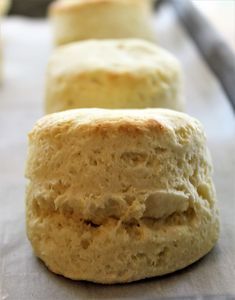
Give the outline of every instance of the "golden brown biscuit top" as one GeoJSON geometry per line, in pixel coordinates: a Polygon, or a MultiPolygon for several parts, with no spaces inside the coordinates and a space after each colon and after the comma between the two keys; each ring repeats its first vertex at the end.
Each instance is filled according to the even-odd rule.
{"type": "Polygon", "coordinates": [[[76,109],[47,115],[38,121],[29,135],[30,138],[36,138],[40,136],[59,134],[65,134],[73,132],[87,132],[104,135],[110,132],[121,132],[127,135],[136,136],[154,133],[165,136],[169,139],[169,144],[176,144],[179,139],[183,140],[187,143],[192,137],[203,141],[205,138],[202,127],[199,121],[185,114],[171,110],[165,109],[127,109],[119,110],[99,109],[93,108],[91,109],[76,109]]]}

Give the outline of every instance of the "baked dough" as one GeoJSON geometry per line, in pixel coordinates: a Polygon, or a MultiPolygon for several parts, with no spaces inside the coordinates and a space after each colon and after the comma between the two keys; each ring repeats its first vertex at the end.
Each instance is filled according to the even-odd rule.
{"type": "Polygon", "coordinates": [[[10,7],[11,1],[9,0],[0,0],[0,17],[8,12],[8,11],[10,7]]]}
{"type": "Polygon", "coordinates": [[[202,127],[198,121],[184,114],[169,110],[159,109],[133,110],[78,109],[48,115],[38,121],[29,135],[29,145],[26,175],[29,180],[27,191],[26,207],[27,217],[27,234],[37,256],[43,260],[50,270],[69,278],[110,284],[128,282],[172,272],[182,268],[196,261],[211,250],[218,238],[219,226],[215,192],[211,177],[211,163],[202,127]]]}
{"type": "Polygon", "coordinates": [[[182,79],[181,68],[178,60],[165,50],[160,48],[149,42],[141,40],[129,39],[125,40],[93,40],[75,43],[61,47],[55,50],[49,62],[47,73],[46,86],[46,103],[45,107],[46,113],[50,113],[69,109],[78,108],[98,107],[105,108],[134,108],[161,107],[179,110],[183,110],[182,83],[182,79]]]}
{"type": "Polygon", "coordinates": [[[2,76],[2,59],[3,61],[2,54],[2,45],[1,28],[1,17],[5,14],[6,14],[10,6],[10,0],[0,0],[0,82],[1,84],[2,76]]]}
{"type": "Polygon", "coordinates": [[[54,2],[50,7],[49,12],[54,31],[55,43],[59,45],[76,41],[88,39],[131,38],[141,38],[150,40],[154,40],[154,33],[151,26],[152,2],[149,0],[71,0],[59,0],[54,2]]]}

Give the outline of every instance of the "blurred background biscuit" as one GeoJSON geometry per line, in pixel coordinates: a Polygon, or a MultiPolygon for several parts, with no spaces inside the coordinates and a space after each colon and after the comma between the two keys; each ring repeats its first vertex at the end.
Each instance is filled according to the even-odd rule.
{"type": "Polygon", "coordinates": [[[110,108],[134,108],[161,107],[179,110],[183,110],[182,81],[181,67],[178,61],[173,55],[149,42],[141,40],[128,39],[126,40],[95,40],[73,43],[69,45],[63,46],[55,50],[49,62],[47,73],[46,86],[46,113],[50,113],[75,108],[93,107],[110,108]]]}
{"type": "Polygon", "coordinates": [[[0,0],[0,17],[8,12],[8,11],[10,7],[11,1],[9,0],[0,0]]]}
{"type": "Polygon", "coordinates": [[[148,0],[76,0],[59,0],[52,3],[49,10],[49,14],[54,28],[54,40],[57,45],[88,39],[137,38],[141,38],[150,40],[154,40],[154,33],[151,25],[152,5],[152,1],[148,0]]]}
{"type": "Polygon", "coordinates": [[[10,7],[11,1],[9,0],[0,0],[0,82],[2,78],[2,63],[3,59],[2,52],[2,45],[1,28],[1,19],[8,11],[10,7]]]}

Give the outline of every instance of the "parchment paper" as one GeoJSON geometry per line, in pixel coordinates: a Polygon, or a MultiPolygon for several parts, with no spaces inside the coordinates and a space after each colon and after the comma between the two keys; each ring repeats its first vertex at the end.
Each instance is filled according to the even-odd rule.
{"type": "Polygon", "coordinates": [[[159,44],[170,50],[181,60],[185,75],[185,90],[187,102],[187,112],[201,120],[205,127],[214,163],[214,176],[221,213],[221,236],[219,242],[212,252],[200,261],[185,269],[168,276],[146,280],[135,283],[123,285],[104,286],[83,282],[75,282],[53,274],[34,256],[25,234],[24,197],[25,182],[24,175],[24,168],[27,145],[27,133],[39,117],[43,115],[44,81],[45,67],[52,48],[49,24],[45,21],[36,21],[20,18],[10,18],[4,21],[2,26],[5,66],[5,78],[0,90],[0,299],[20,300],[45,299],[153,299],[178,298],[203,295],[226,295],[235,296],[235,160],[235,119],[231,108],[219,84],[198,53],[194,45],[176,19],[170,7],[165,6],[156,14],[154,23],[159,44]]]}

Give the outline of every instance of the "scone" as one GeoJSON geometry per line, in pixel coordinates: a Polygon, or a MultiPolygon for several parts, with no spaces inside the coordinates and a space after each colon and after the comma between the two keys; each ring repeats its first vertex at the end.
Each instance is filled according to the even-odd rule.
{"type": "Polygon", "coordinates": [[[49,13],[54,31],[54,39],[56,44],[59,45],[81,40],[90,39],[143,38],[143,39],[154,40],[154,33],[151,27],[151,0],[57,0],[50,5],[49,13]]]}
{"type": "Polygon", "coordinates": [[[11,1],[9,0],[0,0],[0,17],[5,14],[6,14],[10,7],[10,5],[11,1]]]}
{"type": "Polygon", "coordinates": [[[198,121],[182,113],[164,109],[124,110],[78,109],[48,115],[38,121],[29,135],[29,144],[26,174],[28,181],[26,205],[27,219],[27,234],[37,256],[43,260],[50,270],[69,278],[79,280],[86,280],[101,283],[123,283],[173,272],[194,262],[210,251],[218,239],[219,226],[215,192],[211,177],[211,163],[202,126],[198,121]]]}
{"type": "Polygon", "coordinates": [[[107,108],[134,108],[161,107],[179,110],[183,110],[182,83],[182,77],[181,68],[178,60],[165,50],[158,47],[151,43],[141,40],[128,39],[126,40],[94,40],[79,42],[57,48],[49,61],[47,72],[46,87],[46,95],[45,112],[49,113],[76,108],[88,108],[92,107],[107,108]]]}
{"type": "Polygon", "coordinates": [[[4,14],[6,14],[10,6],[10,0],[0,0],[0,81],[1,83],[2,75],[2,45],[1,28],[1,19],[4,14]]]}

